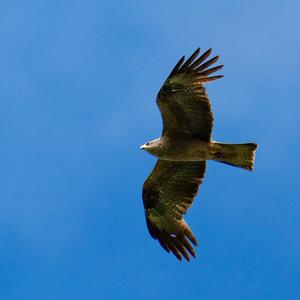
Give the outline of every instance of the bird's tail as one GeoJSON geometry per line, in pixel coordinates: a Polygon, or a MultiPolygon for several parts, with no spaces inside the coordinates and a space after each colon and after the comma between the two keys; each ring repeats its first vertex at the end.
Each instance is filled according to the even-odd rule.
{"type": "Polygon", "coordinates": [[[213,160],[223,163],[238,167],[252,171],[254,163],[255,155],[255,151],[258,145],[254,143],[238,144],[229,144],[213,142],[212,145],[212,149],[210,152],[213,160]]]}

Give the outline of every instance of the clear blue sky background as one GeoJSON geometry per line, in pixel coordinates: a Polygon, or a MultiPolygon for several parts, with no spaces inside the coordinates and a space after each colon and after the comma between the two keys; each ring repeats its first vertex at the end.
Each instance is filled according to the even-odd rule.
{"type": "Polygon", "coordinates": [[[300,99],[299,68],[300,38],[299,1],[151,1],[57,1],[28,1],[2,0],[0,6],[0,217],[0,299],[7,299],[290,299],[300,299],[300,202],[299,198],[300,118],[300,99]],[[162,122],[155,101],[156,93],[172,67],[183,54],[190,54],[199,46],[205,49],[212,47],[225,65],[224,78],[207,86],[215,114],[214,139],[230,142],[256,141],[259,145],[254,173],[212,162],[208,163],[207,177],[193,206],[186,218],[200,242],[197,259],[189,263],[181,262],[164,252],[148,234],[145,224],[141,195],[142,184],[154,165],[156,159],[138,149],[141,144],[160,135],[162,122]]]}

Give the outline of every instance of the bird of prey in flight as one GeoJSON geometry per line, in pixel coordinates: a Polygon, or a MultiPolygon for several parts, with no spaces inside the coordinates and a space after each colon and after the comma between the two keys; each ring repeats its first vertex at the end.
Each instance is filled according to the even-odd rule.
{"type": "Polygon", "coordinates": [[[203,85],[224,76],[220,75],[209,76],[223,67],[223,65],[211,67],[218,59],[218,55],[208,60],[212,50],[208,50],[200,56],[200,47],[185,61],[184,55],[178,62],[164,83],[157,96],[156,102],[160,110],[163,121],[163,130],[160,138],[145,143],[140,147],[158,158],[155,167],[144,183],[142,193],[147,227],[151,236],[158,241],[165,250],[174,254],[179,261],[183,257],[189,261],[191,256],[195,257],[195,251],[192,245],[197,246],[197,241],[190,228],[183,218],[193,201],[204,178],[206,166],[206,160],[212,160],[249,170],[253,169],[255,151],[257,147],[256,143],[236,144],[228,144],[212,141],[211,137],[213,124],[213,116],[209,98],[203,85]]]}

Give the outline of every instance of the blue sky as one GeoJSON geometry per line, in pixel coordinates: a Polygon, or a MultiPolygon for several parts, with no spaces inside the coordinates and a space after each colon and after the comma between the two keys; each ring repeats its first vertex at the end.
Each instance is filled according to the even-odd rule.
{"type": "Polygon", "coordinates": [[[300,64],[299,1],[154,1],[150,2],[140,1],[23,1],[5,0],[0,3],[0,166],[0,299],[273,299],[298,299],[300,291],[300,204],[299,200],[300,104],[299,68],[300,64]],[[149,235],[145,225],[141,195],[142,184],[154,165],[155,159],[138,149],[141,144],[160,135],[162,122],[155,101],[156,93],[172,67],[183,54],[190,54],[199,46],[205,49],[212,47],[224,65],[224,78],[207,86],[215,114],[214,139],[226,142],[241,142],[256,141],[259,145],[254,174],[213,162],[208,163],[207,177],[193,206],[186,218],[199,242],[197,260],[179,263],[174,257],[165,253],[149,235]]]}

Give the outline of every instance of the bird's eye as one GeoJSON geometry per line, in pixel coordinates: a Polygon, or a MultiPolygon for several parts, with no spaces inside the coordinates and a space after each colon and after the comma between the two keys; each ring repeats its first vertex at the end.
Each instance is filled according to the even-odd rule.
{"type": "Polygon", "coordinates": [[[149,146],[151,144],[148,142],[147,141],[146,146],[149,146]]]}

